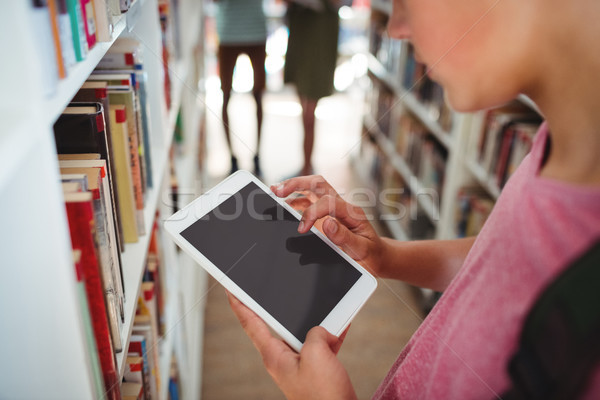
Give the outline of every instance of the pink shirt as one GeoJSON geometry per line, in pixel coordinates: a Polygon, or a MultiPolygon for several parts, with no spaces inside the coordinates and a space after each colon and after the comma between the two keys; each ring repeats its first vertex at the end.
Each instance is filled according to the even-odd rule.
{"type": "MultiPolygon", "coordinates": [[[[547,125],[543,124],[536,136],[532,149],[503,190],[490,217],[476,240],[462,268],[437,304],[408,343],[375,394],[374,399],[497,399],[509,386],[510,380],[507,371],[507,362],[515,351],[524,319],[530,307],[544,286],[600,236],[600,187],[585,187],[538,177],[548,136],[547,125]]],[[[600,399],[600,382],[596,378],[590,393],[600,399]]]]}

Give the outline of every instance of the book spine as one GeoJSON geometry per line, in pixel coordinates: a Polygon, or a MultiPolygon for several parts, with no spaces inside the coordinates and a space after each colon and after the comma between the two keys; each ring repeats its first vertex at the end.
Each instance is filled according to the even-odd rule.
{"type": "Polygon", "coordinates": [[[112,21],[112,17],[109,13],[109,7],[106,0],[93,0],[95,20],[96,20],[96,29],[97,41],[102,42],[107,42],[111,41],[113,28],[112,21]]]}
{"type": "Polygon", "coordinates": [[[82,17],[84,28],[88,49],[92,49],[96,42],[96,26],[94,12],[94,8],[91,0],[80,0],[81,7],[82,13],[82,17]]]}
{"type": "Polygon", "coordinates": [[[110,105],[110,116],[112,139],[116,171],[116,181],[118,189],[120,214],[122,218],[122,223],[125,243],[134,243],[138,241],[138,235],[136,217],[136,211],[131,174],[131,169],[127,121],[127,115],[124,107],[119,107],[110,105]]]}
{"type": "MultiPolygon", "coordinates": [[[[96,223],[96,233],[97,253],[99,256],[100,265],[102,272],[102,279],[105,296],[114,351],[117,353],[122,351],[121,331],[124,314],[122,297],[117,296],[117,286],[121,283],[116,281],[115,270],[119,266],[115,265],[116,260],[114,260],[108,230],[106,209],[101,200],[102,196],[100,188],[94,196],[93,202],[94,210],[94,215],[96,223]]],[[[97,185],[101,188],[101,182],[97,185]]]]}
{"type": "Polygon", "coordinates": [[[142,181],[140,161],[138,134],[137,131],[137,119],[134,111],[134,116],[127,116],[132,119],[133,124],[136,129],[132,130],[129,130],[129,142],[130,161],[132,176],[136,213],[137,229],[139,235],[145,235],[144,206],[144,201],[142,187],[142,181]]]}
{"type": "Polygon", "coordinates": [[[151,134],[150,129],[151,125],[149,121],[149,107],[147,99],[147,76],[139,63],[136,67],[136,76],[138,77],[137,82],[139,82],[139,97],[140,101],[142,126],[144,149],[144,155],[146,171],[146,187],[153,187],[152,165],[150,147],[150,140],[151,134]]]}
{"type": "Polygon", "coordinates": [[[73,44],[75,52],[76,61],[83,61],[87,55],[88,49],[88,45],[85,36],[85,31],[83,18],[81,8],[81,3],[77,0],[67,0],[67,4],[70,21],[73,44]]]}
{"type": "Polygon", "coordinates": [[[66,202],[66,207],[72,243],[72,248],[81,250],[81,262],[84,267],[83,271],[90,310],[92,317],[97,348],[103,373],[106,395],[111,400],[120,398],[119,380],[107,316],[100,269],[93,240],[95,225],[91,200],[87,202],[66,202]]]}
{"type": "Polygon", "coordinates": [[[59,78],[63,80],[66,76],[66,71],[62,54],[62,46],[60,36],[60,32],[58,19],[59,15],[56,0],[48,0],[48,7],[50,15],[52,34],[53,39],[54,43],[55,54],[59,78]]]}
{"type": "Polygon", "coordinates": [[[142,372],[144,376],[143,378],[146,383],[144,387],[145,397],[147,399],[152,399],[157,398],[152,396],[153,392],[152,390],[153,384],[151,377],[149,359],[150,355],[147,348],[147,343],[145,337],[141,335],[133,335],[131,339],[128,351],[131,354],[138,354],[143,360],[142,372]]]}
{"type": "Polygon", "coordinates": [[[102,398],[104,393],[104,381],[95,339],[90,309],[88,302],[83,269],[81,262],[81,250],[74,250],[74,264],[76,272],[77,282],[77,288],[83,324],[84,326],[86,343],[90,360],[96,398],[102,398]]]}
{"type": "Polygon", "coordinates": [[[70,70],[76,62],[76,58],[73,37],[72,33],[70,16],[67,9],[66,0],[58,0],[58,13],[57,18],[59,33],[61,44],[61,54],[66,74],[68,75],[70,70]]]}

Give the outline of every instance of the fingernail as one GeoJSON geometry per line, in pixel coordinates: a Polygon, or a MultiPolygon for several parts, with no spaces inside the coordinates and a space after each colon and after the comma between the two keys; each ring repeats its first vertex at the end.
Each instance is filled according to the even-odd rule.
{"type": "Polygon", "coordinates": [[[273,188],[273,191],[279,191],[283,189],[284,185],[284,184],[280,182],[275,184],[274,183],[271,187],[273,188]]]}
{"type": "Polygon", "coordinates": [[[330,226],[329,231],[334,234],[335,233],[337,232],[338,228],[337,222],[334,221],[330,219],[329,226],[330,226]]]}
{"type": "Polygon", "coordinates": [[[304,221],[301,221],[299,225],[298,230],[299,232],[304,230],[304,221]]]}

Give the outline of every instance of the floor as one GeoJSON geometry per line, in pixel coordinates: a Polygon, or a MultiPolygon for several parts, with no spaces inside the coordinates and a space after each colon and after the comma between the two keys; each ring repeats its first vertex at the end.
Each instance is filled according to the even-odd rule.
{"type": "MultiPolygon", "coordinates": [[[[339,356],[347,370],[354,385],[359,399],[369,399],[423,318],[415,290],[401,282],[380,280],[378,289],[353,322],[339,356]]],[[[265,371],[259,355],[245,334],[229,307],[223,290],[211,280],[206,305],[205,321],[202,399],[210,400],[231,399],[259,400],[282,399],[283,395],[265,371]]],[[[345,91],[321,100],[317,110],[316,140],[313,158],[316,173],[322,174],[341,193],[353,193],[362,190],[352,167],[353,156],[359,149],[363,100],[363,92],[357,84],[345,91]]],[[[300,107],[292,90],[285,87],[281,90],[265,93],[263,135],[260,152],[265,183],[275,183],[299,170],[302,162],[302,127],[300,117],[300,107]]],[[[212,85],[209,78],[207,86],[207,145],[208,153],[206,163],[210,180],[215,183],[227,175],[230,167],[228,153],[220,120],[221,101],[218,83],[212,85]]],[[[256,144],[255,108],[252,96],[248,93],[233,93],[229,108],[235,152],[242,167],[251,170],[256,144]]]]}

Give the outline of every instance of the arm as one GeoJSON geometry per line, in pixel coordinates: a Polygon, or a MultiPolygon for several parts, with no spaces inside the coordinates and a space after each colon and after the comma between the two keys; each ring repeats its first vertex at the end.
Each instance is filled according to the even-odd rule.
{"type": "Polygon", "coordinates": [[[373,274],[380,277],[398,279],[419,286],[443,291],[461,267],[474,241],[474,238],[440,241],[435,240],[402,242],[378,236],[369,222],[363,210],[344,201],[330,185],[320,176],[295,177],[271,188],[279,197],[286,197],[295,191],[305,194],[312,204],[305,209],[298,231],[305,234],[318,220],[323,219],[322,230],[332,241],[373,274]]]}
{"type": "Polygon", "coordinates": [[[462,266],[467,255],[476,237],[462,239],[448,240],[430,240],[403,242],[387,238],[382,239],[384,244],[382,253],[379,277],[398,279],[417,286],[443,291],[448,285],[462,266]]]}

